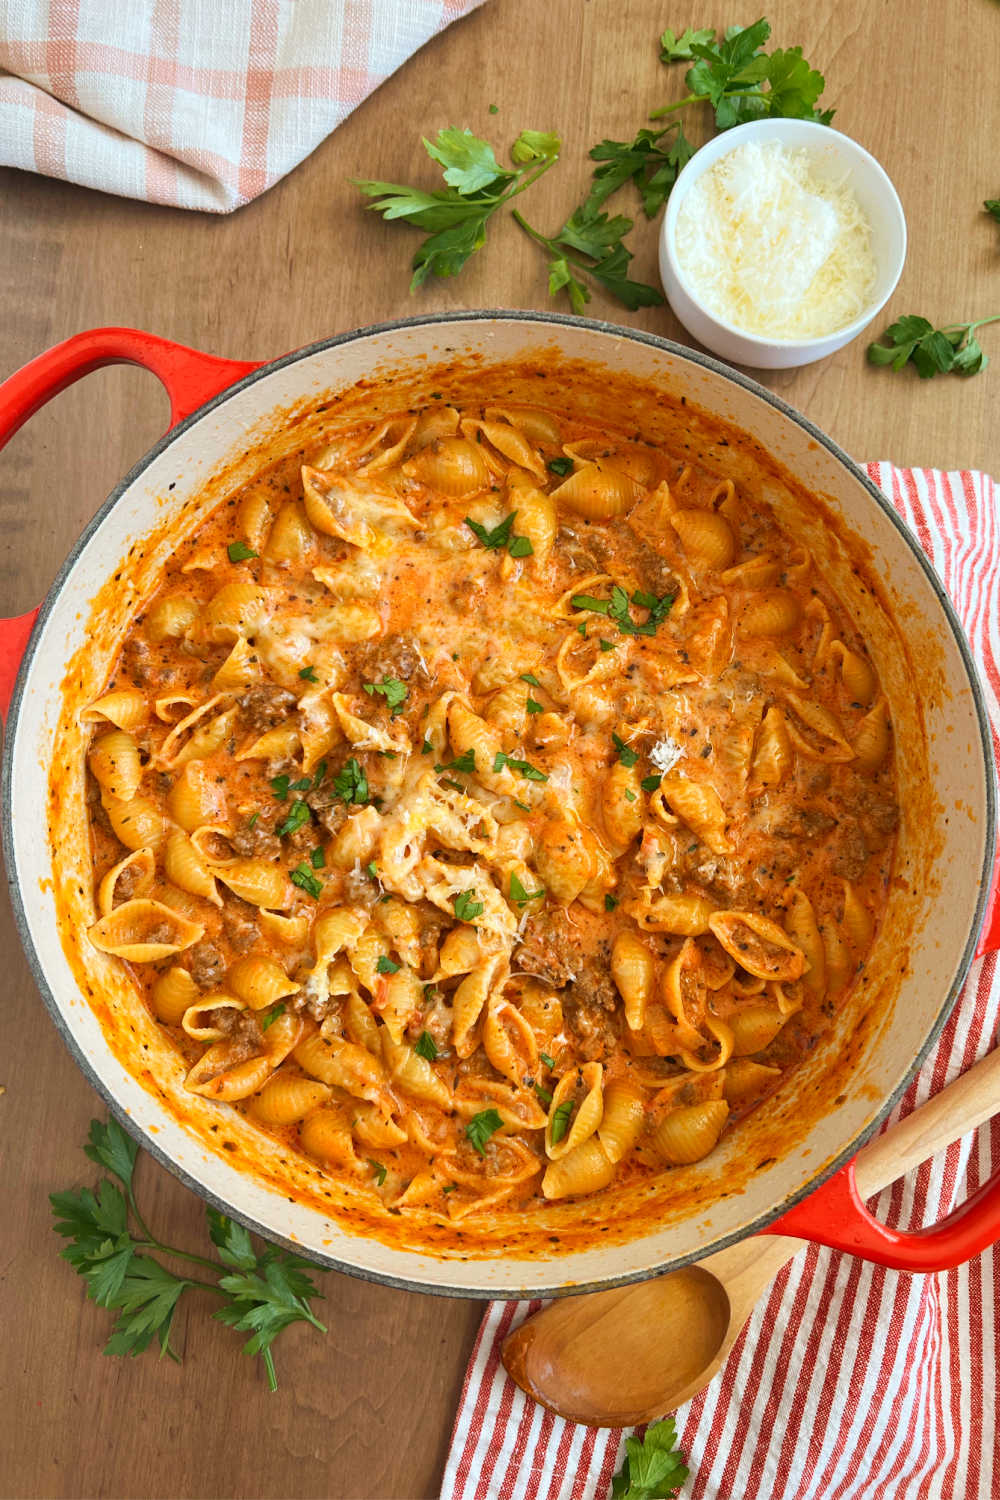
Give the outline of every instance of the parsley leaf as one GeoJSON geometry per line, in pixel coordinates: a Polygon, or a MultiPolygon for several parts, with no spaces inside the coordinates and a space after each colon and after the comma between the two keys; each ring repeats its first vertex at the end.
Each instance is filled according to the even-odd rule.
{"type": "Polygon", "coordinates": [[[495,1107],[474,1115],[465,1126],[465,1133],[473,1147],[481,1156],[485,1156],[485,1145],[492,1136],[503,1127],[503,1121],[495,1107]]]}
{"type": "Polygon", "coordinates": [[[260,1020],[260,1028],[263,1033],[282,1015],[286,1013],[286,1006],[282,1003],[279,1004],[262,1016],[260,1020]]]}
{"type": "Polygon", "coordinates": [[[305,801],[300,799],[292,804],[287,817],[275,830],[277,837],[284,837],[297,831],[311,820],[311,809],[305,801]]]}
{"type": "Polygon", "coordinates": [[[346,804],[366,805],[370,799],[369,785],[366,776],[357,759],[351,756],[334,778],[333,785],[336,796],[346,804]]]}
{"type": "Polygon", "coordinates": [[[609,893],[606,893],[604,897],[604,902],[605,910],[610,912],[616,909],[619,903],[617,899],[609,893]]]}
{"type": "Polygon", "coordinates": [[[870,362],[878,366],[890,366],[898,372],[911,362],[921,378],[929,379],[940,373],[976,374],[985,369],[989,361],[976,337],[976,330],[980,327],[1000,320],[1000,314],[968,322],[936,328],[925,318],[915,315],[905,315],[889,326],[880,337],[887,342],[876,342],[868,346],[867,355],[870,362]]]}
{"type": "Polygon", "coordinates": [[[544,712],[543,705],[535,700],[529,695],[526,699],[526,710],[529,715],[536,715],[544,712]]]}
{"type": "Polygon", "coordinates": [[[985,200],[983,204],[984,210],[996,220],[1000,223],[1000,199],[995,200],[985,200]]]}
{"type": "Polygon", "coordinates": [[[380,974],[389,975],[397,973],[401,968],[401,964],[394,961],[385,955],[379,955],[376,964],[376,971],[380,974]]]}
{"type": "Polygon", "coordinates": [[[309,857],[311,866],[315,870],[322,869],[325,865],[325,854],[322,846],[317,846],[311,852],[309,857]]]}
{"type": "Polygon", "coordinates": [[[237,563],[256,558],[260,555],[242,541],[235,541],[227,545],[227,552],[230,562],[237,563]]]}
{"type": "Polygon", "coordinates": [[[704,46],[715,41],[715,32],[713,28],[697,29],[687,28],[678,38],[670,28],[662,33],[660,40],[661,51],[660,60],[665,63],[681,60],[693,60],[692,44],[704,46]]]}
{"type": "Polygon", "coordinates": [[[541,1061],[549,1070],[553,1070],[555,1067],[554,1059],[548,1054],[544,1052],[540,1052],[539,1056],[541,1061]]]}
{"type": "Polygon", "coordinates": [[[496,774],[507,767],[516,771],[523,778],[538,782],[547,782],[549,778],[548,774],[526,761],[514,758],[499,750],[494,757],[493,770],[496,774]]]}
{"type": "Polygon", "coordinates": [[[391,710],[393,718],[402,710],[402,706],[408,694],[408,689],[405,683],[397,679],[384,677],[381,683],[362,682],[363,690],[370,696],[377,694],[384,696],[387,707],[391,710]]]}
{"type": "Polygon", "coordinates": [[[476,771],[475,750],[470,748],[448,763],[438,763],[433,767],[436,773],[448,770],[453,770],[465,774],[472,774],[476,771]]]}
{"type": "Polygon", "coordinates": [[[762,48],[772,32],[767,21],[762,19],[745,28],[729,30],[720,41],[711,33],[687,31],[678,39],[668,30],[661,38],[661,60],[668,63],[679,60],[693,60],[684,78],[689,92],[683,99],[653,112],[656,119],[693,103],[706,102],[714,108],[716,128],[723,130],[756,119],[781,117],[807,119],[829,125],[835,111],[815,108],[826,81],[804,58],[801,47],[778,49],[768,55],[762,48]]]}
{"type": "Polygon", "coordinates": [[[625,768],[631,768],[636,764],[639,758],[638,753],[625,743],[614,731],[611,738],[615,748],[618,752],[618,759],[625,768]]]}
{"type": "Polygon", "coordinates": [[[668,1500],[677,1495],[689,1473],[683,1454],[677,1446],[675,1423],[669,1418],[651,1425],[641,1439],[634,1436],[626,1437],[626,1457],[621,1468],[612,1481],[612,1500],[668,1500]]]}
{"type": "Polygon", "coordinates": [[[385,1182],[387,1175],[387,1170],[383,1164],[374,1159],[368,1158],[368,1163],[372,1168],[377,1186],[382,1186],[385,1182]]]}
{"type": "Polygon", "coordinates": [[[461,921],[471,922],[477,917],[481,915],[484,909],[484,903],[475,900],[475,890],[469,889],[458,894],[455,899],[453,907],[455,915],[461,921]]]}
{"type": "Polygon", "coordinates": [[[512,529],[517,512],[513,511],[491,530],[467,516],[463,519],[486,550],[507,550],[512,557],[521,557],[533,555],[533,547],[529,537],[513,534],[512,529]]]}
{"type": "Polygon", "coordinates": [[[630,142],[605,139],[590,149],[590,158],[600,163],[595,169],[587,204],[595,208],[631,180],[638,189],[646,217],[652,219],[665,204],[680,172],[694,153],[695,148],[685,135],[679,123],[673,122],[662,130],[640,128],[630,142]]]}
{"type": "Polygon", "coordinates": [[[435,1041],[428,1031],[423,1030],[414,1045],[414,1051],[421,1057],[430,1062],[435,1061],[439,1054],[435,1041]]]}
{"type": "Polygon", "coordinates": [[[532,892],[527,891],[515,872],[511,872],[510,881],[510,900],[520,906],[537,899],[543,899],[547,893],[542,886],[532,892]]]}
{"type": "Polygon", "coordinates": [[[277,800],[284,801],[287,797],[291,779],[289,775],[285,774],[281,774],[271,779],[270,784],[273,794],[277,800]]]}
{"type": "Polygon", "coordinates": [[[85,1153],[120,1179],[125,1191],[105,1179],[96,1188],[51,1195],[55,1231],[69,1241],[61,1254],[86,1281],[88,1297],[118,1314],[104,1353],[137,1356],[157,1340],[161,1355],[177,1358],[169,1343],[173,1315],[187,1289],[204,1288],[223,1298],[224,1305],[213,1315],[234,1327],[254,1333],[246,1351],[263,1356],[271,1389],[277,1389],[270,1344],[283,1326],[302,1318],[325,1332],[312,1313],[308,1299],[317,1294],[314,1284],[300,1272],[307,1262],[272,1248],[258,1257],[248,1232],[211,1208],[206,1210],[210,1237],[218,1252],[218,1261],[165,1244],[154,1237],[139,1213],[131,1184],[138,1148],[113,1120],[105,1125],[93,1120],[85,1153]],[[153,1257],[160,1253],[204,1267],[214,1280],[177,1275],[153,1257]],[[142,1237],[132,1237],[130,1215],[142,1237]]]}
{"type": "Polygon", "coordinates": [[[552,297],[565,289],[573,312],[583,314],[592,296],[584,277],[593,279],[631,310],[665,303],[664,295],[658,288],[630,279],[628,269],[632,256],[621,239],[632,227],[632,220],[621,216],[611,220],[598,206],[580,205],[554,236],[546,236],[526,221],[516,209],[512,215],[523,231],[548,253],[549,293],[552,297]],[[588,256],[589,260],[581,260],[573,250],[588,256]]]}
{"type": "Polygon", "coordinates": [[[315,669],[311,664],[304,668],[300,669],[298,674],[299,678],[314,683],[319,681],[315,669]]]}
{"type": "MultiPolygon", "coordinates": [[[[559,456],[549,460],[547,464],[547,468],[554,473],[561,477],[566,477],[574,471],[575,463],[574,458],[567,456],[559,456]]],[[[525,681],[530,679],[525,674],[525,681]]]]}
{"type": "Polygon", "coordinates": [[[523,681],[532,686],[539,687],[542,685],[541,684],[536,676],[530,672],[521,674],[519,680],[523,681]]]}
{"type": "Polygon", "coordinates": [[[471,256],[485,245],[487,222],[500,206],[527,189],[557,161],[561,143],[556,134],[524,130],[512,147],[515,170],[504,169],[497,161],[491,146],[468,130],[452,128],[440,130],[434,142],[422,142],[429,156],[443,168],[444,188],[430,193],[410,186],[378,181],[353,179],[362,193],[373,200],[368,207],[390,221],[400,219],[429,233],[414,255],[411,293],[432,276],[449,277],[457,274],[471,256]]]}
{"type": "Polygon", "coordinates": [[[662,778],[661,773],[656,773],[641,779],[640,785],[643,791],[651,793],[659,788],[662,778]]]}
{"type": "Polygon", "coordinates": [[[607,600],[584,594],[572,596],[571,601],[573,608],[603,615],[612,620],[623,634],[633,636],[653,636],[669,612],[674,601],[674,595],[657,596],[637,590],[631,595],[631,603],[647,610],[648,616],[645,621],[635,621],[631,614],[629,597],[624,588],[615,583],[611,590],[611,597],[607,600]]]}
{"type": "Polygon", "coordinates": [[[318,879],[306,862],[302,861],[298,866],[289,873],[289,878],[298,888],[302,889],[315,899],[319,898],[323,890],[323,882],[318,879]]]}
{"type": "Polygon", "coordinates": [[[553,1144],[557,1144],[566,1136],[569,1126],[569,1121],[575,1107],[575,1101],[571,1099],[566,1099],[556,1108],[551,1117],[551,1140],[553,1144]]]}

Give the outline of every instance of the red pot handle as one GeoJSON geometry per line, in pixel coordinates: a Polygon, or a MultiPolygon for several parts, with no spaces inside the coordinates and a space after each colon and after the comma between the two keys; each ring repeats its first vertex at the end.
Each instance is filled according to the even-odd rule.
{"type": "MultiPolygon", "coordinates": [[[[0,450],[35,411],[81,377],[106,365],[125,363],[142,366],[156,375],[165,387],[172,407],[167,431],[238,379],[258,368],[261,362],[233,361],[219,358],[139,330],[113,327],[85,331],[69,338],[33,359],[0,384],[0,450]]],[[[0,713],[5,719],[18,669],[37,614],[37,609],[22,616],[0,620],[0,713]]]]}
{"type": "Polygon", "coordinates": [[[764,1232],[806,1239],[896,1269],[922,1273],[950,1269],[973,1258],[1000,1239],[1000,1170],[937,1225],[910,1232],[890,1228],[871,1215],[859,1193],[852,1160],[764,1232]]]}

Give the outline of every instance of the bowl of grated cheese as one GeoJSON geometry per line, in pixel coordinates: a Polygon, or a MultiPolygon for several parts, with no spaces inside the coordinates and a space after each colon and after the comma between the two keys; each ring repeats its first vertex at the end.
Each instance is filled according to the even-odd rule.
{"type": "Polygon", "coordinates": [[[824,358],[858,336],[885,304],[899,280],[906,254],[906,223],[896,190],[880,164],[855,141],[828,126],[806,120],[768,119],[739,126],[720,134],[696,152],[677,178],[661,228],[659,255],[661,279],[672,310],[687,330],[704,346],[728,361],[760,368],[789,368],[824,358]]]}

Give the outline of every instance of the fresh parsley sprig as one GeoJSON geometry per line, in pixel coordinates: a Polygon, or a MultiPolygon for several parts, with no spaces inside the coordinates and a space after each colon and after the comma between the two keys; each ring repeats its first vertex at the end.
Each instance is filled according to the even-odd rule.
{"type": "Polygon", "coordinates": [[[983,208],[991,217],[1000,222],[1000,198],[993,200],[985,200],[983,203],[983,208]]]}
{"type": "Polygon", "coordinates": [[[115,1121],[92,1121],[85,1154],[117,1179],[119,1185],[104,1177],[96,1188],[50,1194],[55,1232],[69,1241],[61,1254],[87,1282],[87,1295],[99,1305],[118,1313],[104,1354],[137,1356],[156,1339],[162,1356],[179,1359],[169,1342],[173,1317],[181,1297],[189,1290],[206,1290],[225,1299],[213,1316],[238,1331],[251,1334],[244,1351],[262,1357],[271,1391],[277,1389],[271,1346],[278,1333],[292,1322],[305,1320],[324,1333],[326,1328],[313,1314],[309,1300],[321,1295],[308,1274],[310,1263],[272,1246],[258,1254],[246,1229],[211,1208],[206,1209],[210,1237],[218,1252],[218,1261],[162,1243],[147,1227],[136,1202],[133,1180],[139,1147],[115,1121]],[[149,1252],[178,1259],[208,1271],[214,1279],[173,1273],[149,1252]]]}
{"type": "Polygon", "coordinates": [[[389,221],[400,219],[429,233],[412,258],[413,275],[410,287],[412,293],[432,275],[443,278],[456,275],[474,253],[484,246],[489,218],[504,204],[523,193],[557,161],[562,142],[554,133],[524,130],[510,148],[514,169],[501,167],[491,146],[468,130],[450,127],[439,131],[434,142],[422,139],[427,154],[442,167],[446,187],[430,193],[407,185],[364,179],[352,179],[361,192],[374,201],[367,206],[389,221]]]}
{"type": "Polygon", "coordinates": [[[954,373],[968,376],[976,374],[985,369],[989,361],[976,336],[976,331],[981,327],[1000,320],[999,314],[967,322],[936,328],[923,316],[905,315],[889,326],[880,337],[883,342],[870,343],[867,353],[870,363],[879,366],[889,366],[897,372],[912,363],[921,378],[928,379],[942,373],[954,373]]]}
{"type": "Polygon", "coordinates": [[[634,222],[621,214],[613,218],[589,202],[576,208],[554,237],[546,236],[526,221],[519,211],[513,209],[512,216],[522,229],[549,253],[549,295],[554,296],[565,289],[574,312],[581,315],[592,297],[585,278],[596,281],[630,309],[662,304],[665,299],[659,289],[631,279],[627,270],[633,257],[622,241],[634,222]]]}
{"type": "Polygon", "coordinates": [[[631,1436],[626,1439],[626,1458],[612,1481],[612,1500],[668,1500],[677,1495],[689,1473],[684,1455],[677,1445],[674,1419],[668,1418],[650,1426],[642,1438],[631,1436]]]}
{"type": "Polygon", "coordinates": [[[571,605],[575,609],[603,615],[612,620],[622,634],[633,636],[654,636],[658,627],[666,618],[674,601],[674,596],[670,594],[658,596],[636,589],[630,597],[621,585],[614,584],[609,599],[605,600],[591,595],[574,595],[571,599],[571,605]],[[647,611],[647,618],[643,621],[635,621],[631,615],[630,602],[647,611]]]}
{"type": "Polygon", "coordinates": [[[769,54],[762,49],[772,33],[768,21],[764,18],[745,28],[729,28],[719,41],[712,30],[686,31],[678,38],[668,29],[661,37],[661,62],[692,61],[684,80],[689,92],[680,100],[653,111],[652,118],[661,118],[695,103],[709,103],[714,110],[716,127],[721,131],[754,120],[777,117],[806,119],[829,125],[835,112],[814,107],[825,87],[825,78],[804,59],[801,47],[778,49],[769,54]]]}

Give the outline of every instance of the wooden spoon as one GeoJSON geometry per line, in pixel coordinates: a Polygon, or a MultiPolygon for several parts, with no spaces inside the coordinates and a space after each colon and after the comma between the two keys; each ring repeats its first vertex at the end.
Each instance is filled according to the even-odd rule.
{"type": "MultiPolygon", "coordinates": [[[[662,1417],[699,1393],[719,1370],[757,1303],[779,1270],[808,1243],[791,1237],[757,1235],[660,1278],[592,1294],[556,1300],[509,1335],[502,1348],[502,1361],[512,1379],[531,1397],[563,1418],[593,1426],[632,1426],[662,1417]]],[[[1000,1047],[903,1120],[862,1148],[855,1158],[857,1187],[865,1200],[992,1116],[1000,1104],[1000,1047]]]]}

